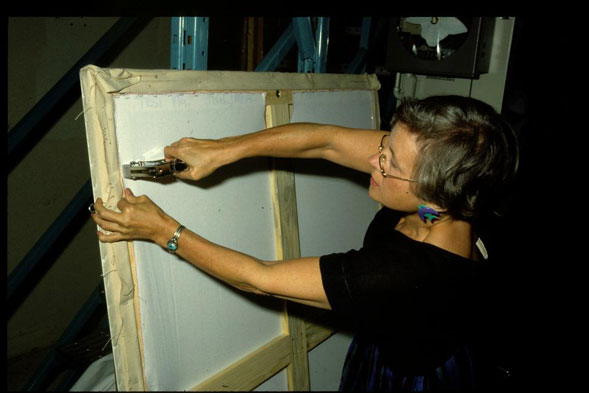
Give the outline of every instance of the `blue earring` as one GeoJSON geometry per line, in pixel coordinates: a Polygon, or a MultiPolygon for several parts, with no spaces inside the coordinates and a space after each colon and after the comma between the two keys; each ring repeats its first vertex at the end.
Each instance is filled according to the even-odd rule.
{"type": "Polygon", "coordinates": [[[427,219],[428,220],[433,223],[433,221],[439,219],[440,217],[440,213],[436,210],[432,208],[428,207],[424,205],[419,205],[418,208],[418,214],[421,220],[425,223],[427,223],[427,219]]]}

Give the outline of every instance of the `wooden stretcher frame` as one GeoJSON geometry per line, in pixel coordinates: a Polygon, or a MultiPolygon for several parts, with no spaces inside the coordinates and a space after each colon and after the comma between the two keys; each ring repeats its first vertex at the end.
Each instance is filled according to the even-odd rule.
{"type": "MultiPolygon", "coordinates": [[[[114,124],[113,94],[136,94],[231,91],[266,92],[266,127],[289,123],[292,110],[292,92],[299,91],[372,90],[376,128],[380,124],[377,92],[381,85],[374,75],[259,73],[224,71],[200,71],[105,69],[90,65],[80,70],[80,75],[86,132],[94,198],[102,197],[107,207],[114,208],[122,195],[122,177],[118,160],[114,124]]],[[[287,366],[288,384],[290,390],[310,390],[307,352],[335,333],[331,328],[296,317],[288,312],[290,306],[284,302],[283,333],[243,358],[194,387],[190,390],[252,390],[287,366]]],[[[146,390],[141,339],[139,304],[136,294],[137,281],[132,241],[106,244],[99,242],[118,390],[146,390]]],[[[275,159],[271,173],[272,197],[274,208],[277,258],[283,259],[300,257],[294,177],[290,161],[286,159],[275,159]]]]}

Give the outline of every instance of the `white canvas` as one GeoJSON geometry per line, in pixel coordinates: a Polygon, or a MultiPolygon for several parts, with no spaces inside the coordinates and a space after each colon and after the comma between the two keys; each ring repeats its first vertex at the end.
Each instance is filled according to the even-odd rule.
{"type": "MultiPolygon", "coordinates": [[[[246,295],[201,272],[193,266],[152,243],[135,240],[134,250],[137,267],[138,293],[143,344],[145,377],[148,390],[178,390],[190,388],[281,334],[281,305],[278,300],[246,295]]],[[[262,158],[242,161],[221,169],[202,182],[190,182],[178,180],[124,180],[124,186],[131,188],[135,195],[147,195],[165,211],[188,228],[214,242],[262,259],[275,259],[273,215],[267,159],[262,158]]],[[[183,94],[123,95],[115,98],[115,121],[120,163],[163,158],[163,147],[183,137],[215,138],[256,131],[264,128],[265,95],[261,93],[187,93],[183,94]]]]}

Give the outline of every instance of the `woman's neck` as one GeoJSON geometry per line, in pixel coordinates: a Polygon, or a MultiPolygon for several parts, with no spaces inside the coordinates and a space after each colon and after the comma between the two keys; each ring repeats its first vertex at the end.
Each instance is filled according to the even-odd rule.
{"type": "Polygon", "coordinates": [[[395,229],[416,241],[429,243],[443,249],[472,260],[473,248],[472,225],[466,221],[454,220],[447,216],[433,222],[423,222],[416,212],[401,218],[395,229]]]}

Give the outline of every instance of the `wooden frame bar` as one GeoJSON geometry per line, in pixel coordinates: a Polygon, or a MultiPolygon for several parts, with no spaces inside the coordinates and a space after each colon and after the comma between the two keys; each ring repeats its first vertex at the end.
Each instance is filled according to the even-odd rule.
{"type": "MultiPolygon", "coordinates": [[[[290,167],[288,159],[273,159],[273,167],[271,177],[273,186],[272,195],[274,206],[277,239],[278,259],[291,259],[300,258],[300,250],[298,228],[297,208],[294,178],[294,174],[290,167]]],[[[291,340],[291,361],[288,367],[288,382],[290,390],[300,391],[309,389],[309,374],[307,352],[307,342],[304,321],[297,316],[289,314],[288,310],[290,305],[285,304],[284,316],[286,321],[285,329],[291,340]]],[[[290,123],[289,105],[292,105],[292,94],[278,92],[274,95],[270,94],[266,96],[266,127],[272,127],[290,123]]]]}

